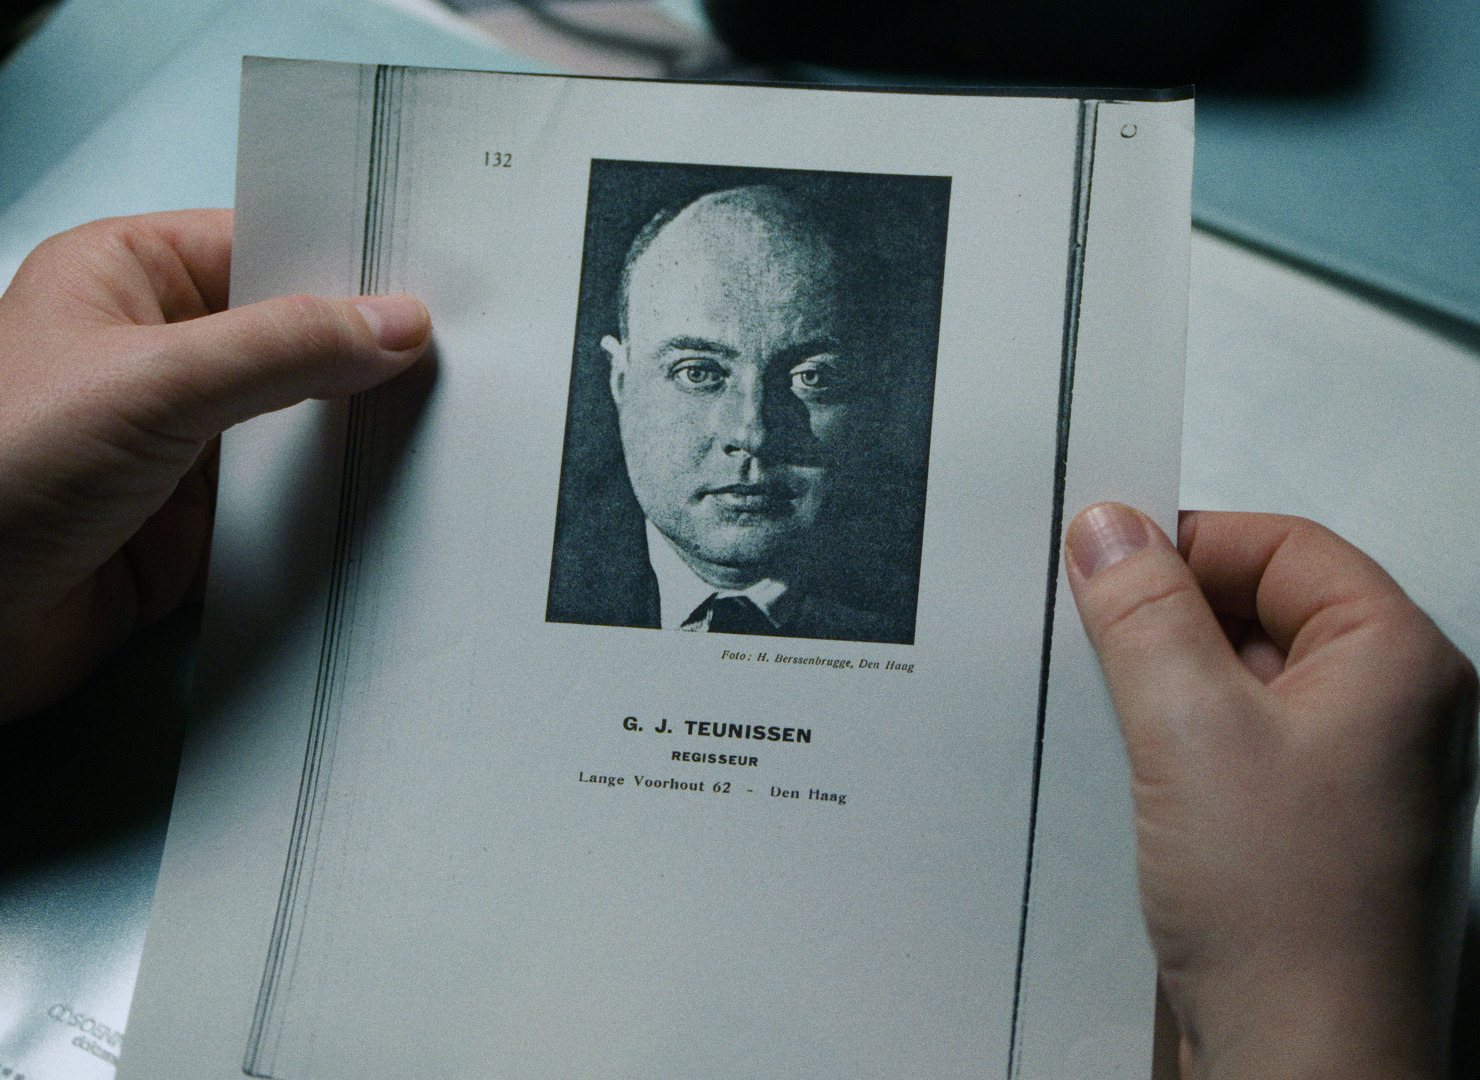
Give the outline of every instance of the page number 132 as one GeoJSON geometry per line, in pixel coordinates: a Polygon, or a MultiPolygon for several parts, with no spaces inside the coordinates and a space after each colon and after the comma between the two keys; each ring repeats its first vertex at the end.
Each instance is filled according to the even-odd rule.
{"type": "Polygon", "coordinates": [[[494,167],[511,167],[512,163],[512,154],[507,152],[485,151],[485,166],[494,167]]]}

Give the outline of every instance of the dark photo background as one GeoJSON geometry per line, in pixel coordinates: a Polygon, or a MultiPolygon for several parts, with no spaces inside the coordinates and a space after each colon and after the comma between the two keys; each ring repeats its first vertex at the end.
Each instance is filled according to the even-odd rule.
{"type": "Polygon", "coordinates": [[[745,185],[770,184],[797,192],[827,208],[853,234],[851,246],[866,253],[876,333],[891,367],[879,438],[860,450],[840,498],[828,543],[824,589],[842,603],[882,615],[890,629],[882,641],[913,643],[950,186],[949,178],[592,160],[583,261],[547,620],[621,626],[656,626],[656,611],[642,587],[633,586],[632,566],[647,571],[643,517],[628,483],[608,381],[610,365],[599,343],[604,334],[617,334],[618,284],[622,262],[635,235],[660,211],[678,209],[706,193],[745,185]]]}

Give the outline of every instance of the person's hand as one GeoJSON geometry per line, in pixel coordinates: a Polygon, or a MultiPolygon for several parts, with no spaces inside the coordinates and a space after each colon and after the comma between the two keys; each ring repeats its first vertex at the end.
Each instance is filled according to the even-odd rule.
{"type": "Polygon", "coordinates": [[[1319,525],[1293,517],[1203,512],[1182,515],[1179,552],[1148,518],[1120,504],[1098,504],[1075,518],[1065,535],[1069,579],[1120,718],[1132,768],[1142,902],[1165,991],[1181,1028],[1183,1074],[1201,1077],[1439,1077],[1443,1073],[1465,887],[1475,764],[1476,675],[1473,667],[1372,560],[1319,525]]]}
{"type": "Polygon", "coordinates": [[[299,295],[226,311],[232,220],[229,210],[178,212],[95,222],[45,241],[25,260],[0,302],[0,722],[55,701],[133,631],[177,607],[202,574],[212,521],[214,485],[209,445],[227,426],[308,398],[353,394],[403,371],[427,349],[430,320],[422,304],[405,296],[329,300],[299,295]]]}

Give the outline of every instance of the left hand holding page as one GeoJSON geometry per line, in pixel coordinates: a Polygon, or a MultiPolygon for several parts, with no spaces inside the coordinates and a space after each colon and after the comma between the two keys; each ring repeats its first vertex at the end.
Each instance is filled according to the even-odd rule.
{"type": "Polygon", "coordinates": [[[173,610],[203,578],[214,504],[214,438],[237,422],[305,400],[354,394],[407,369],[429,347],[430,318],[423,304],[407,296],[332,299],[296,295],[226,311],[233,216],[228,210],[198,210],[98,221],[49,239],[26,259],[0,301],[0,722],[26,714],[58,699],[136,629],[173,610]]]}

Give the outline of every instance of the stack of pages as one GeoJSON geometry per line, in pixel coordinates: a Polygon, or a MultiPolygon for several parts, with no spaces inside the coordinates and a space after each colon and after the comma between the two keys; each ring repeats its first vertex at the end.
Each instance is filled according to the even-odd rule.
{"type": "Polygon", "coordinates": [[[393,383],[348,402],[306,403],[228,433],[195,708],[120,1073],[123,1080],[385,1077],[907,1077],[1147,1075],[1155,973],[1136,902],[1127,769],[1104,686],[1063,580],[1059,536],[1070,515],[1094,500],[1121,498],[1175,528],[1186,324],[1193,103],[1183,96],[965,95],[663,83],[249,59],[244,65],[232,303],[282,295],[411,292],[427,302],[436,328],[434,355],[393,383]]]}

